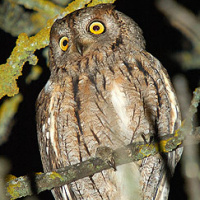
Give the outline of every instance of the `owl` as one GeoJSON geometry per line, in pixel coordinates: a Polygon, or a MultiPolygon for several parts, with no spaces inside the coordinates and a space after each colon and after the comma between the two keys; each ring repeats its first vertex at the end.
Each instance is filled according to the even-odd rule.
{"type": "MultiPolygon", "coordinates": [[[[96,155],[97,148],[106,147],[114,150],[134,142],[144,142],[149,144],[153,141],[158,141],[161,136],[172,134],[180,125],[181,121],[179,107],[175,93],[166,70],[157,59],[145,50],[145,43],[141,30],[133,20],[119,11],[115,10],[112,4],[101,4],[94,7],[84,8],[69,14],[61,19],[57,19],[53,25],[50,34],[49,55],[51,76],[37,98],[36,113],[39,147],[44,170],[46,172],[85,161],[96,155]]],[[[67,200],[77,199],[98,200],[102,199],[109,200],[149,199],[163,200],[168,198],[169,186],[169,180],[181,155],[181,148],[168,153],[150,156],[140,161],[117,166],[116,170],[110,169],[76,181],[64,186],[52,189],[53,196],[57,200],[67,200]]]]}

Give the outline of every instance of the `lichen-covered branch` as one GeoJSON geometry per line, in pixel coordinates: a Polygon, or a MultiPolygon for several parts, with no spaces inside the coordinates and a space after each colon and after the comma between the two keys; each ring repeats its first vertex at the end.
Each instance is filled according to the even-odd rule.
{"type": "MultiPolygon", "coordinates": [[[[0,98],[6,95],[11,96],[15,95],[19,92],[19,88],[17,86],[16,80],[22,73],[22,68],[24,64],[28,61],[32,65],[36,65],[38,60],[34,53],[37,50],[46,47],[49,43],[49,37],[50,29],[54,21],[58,16],[55,16],[47,21],[47,25],[40,31],[35,35],[31,37],[24,33],[20,34],[16,42],[16,45],[6,63],[1,65],[0,66],[0,98]]],[[[91,6],[96,5],[100,3],[113,3],[115,0],[92,0],[94,1],[88,0],[76,0],[69,4],[69,6],[65,9],[60,9],[64,12],[59,15],[62,16],[81,8],[82,8],[86,5],[91,6]]],[[[22,4],[24,1],[24,6],[29,6],[36,10],[40,10],[45,9],[45,1],[41,0],[37,0],[38,4],[33,4],[35,5],[30,4],[26,1],[18,0],[22,4]]],[[[54,14],[57,13],[57,6],[55,6],[55,12],[52,11],[54,14]]],[[[53,4],[50,5],[51,10],[53,10],[53,4]]]]}
{"type": "MultiPolygon", "coordinates": [[[[11,175],[11,180],[7,179],[6,187],[7,193],[6,191],[6,196],[10,199],[15,199],[23,197],[30,195],[37,194],[43,191],[52,189],[52,188],[61,186],[65,184],[68,184],[79,179],[83,178],[113,167],[108,163],[106,157],[103,161],[101,158],[95,157],[97,158],[92,158],[84,162],[58,169],[54,172],[41,173],[37,173],[27,176],[22,176],[14,179],[11,175]]],[[[113,159],[116,166],[131,162],[140,160],[146,157],[154,155],[160,152],[167,152],[168,150],[166,149],[167,145],[165,146],[168,142],[173,141],[174,137],[170,136],[171,137],[161,139],[159,144],[155,143],[149,144],[134,143],[129,145],[125,147],[120,148],[114,151],[113,152],[113,159]]],[[[173,143],[174,150],[180,145],[173,143]]]]}
{"type": "MultiPolygon", "coordinates": [[[[41,173],[28,176],[24,176],[8,181],[6,185],[7,189],[7,195],[11,199],[15,199],[29,195],[33,195],[34,192],[39,193],[45,190],[49,190],[53,188],[53,187],[57,187],[94,174],[113,167],[108,163],[101,159],[97,157],[98,158],[93,158],[78,164],[59,169],[55,172],[41,173]]],[[[113,157],[116,166],[138,160],[142,159],[145,157],[158,153],[158,144],[148,144],[134,143],[122,148],[116,149],[118,150],[113,151],[113,157]]],[[[162,139],[161,143],[165,143],[167,141],[162,139]]]]}

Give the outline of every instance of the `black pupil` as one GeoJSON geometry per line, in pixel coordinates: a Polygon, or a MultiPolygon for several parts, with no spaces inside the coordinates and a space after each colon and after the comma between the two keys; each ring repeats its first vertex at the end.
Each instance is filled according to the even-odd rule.
{"type": "Polygon", "coordinates": [[[64,40],[63,42],[63,46],[66,46],[68,42],[66,41],[68,40],[64,40]]]}
{"type": "Polygon", "coordinates": [[[93,28],[94,31],[97,31],[101,28],[97,25],[95,25],[93,28]]]}

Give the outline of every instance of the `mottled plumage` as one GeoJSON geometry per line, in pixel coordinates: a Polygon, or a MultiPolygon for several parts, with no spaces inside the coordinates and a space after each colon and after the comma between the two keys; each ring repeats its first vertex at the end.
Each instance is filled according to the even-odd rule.
{"type": "MultiPolygon", "coordinates": [[[[115,10],[113,5],[106,4],[78,10],[55,22],[50,32],[50,66],[51,76],[39,96],[37,102],[37,121],[38,137],[42,161],[45,172],[69,165],[81,162],[95,156],[97,147],[106,146],[115,149],[119,147],[136,141],[140,141],[149,143],[160,136],[171,134],[181,125],[180,114],[177,99],[166,71],[162,66],[160,62],[145,50],[145,44],[141,30],[134,21],[122,13],[115,10]]],[[[138,162],[118,166],[116,171],[111,169],[52,190],[55,199],[101,199],[120,200],[136,199],[137,194],[143,199],[167,199],[169,188],[168,179],[166,175],[166,164],[172,173],[181,154],[180,149],[164,155],[167,159],[160,155],[150,156],[138,162]]]]}

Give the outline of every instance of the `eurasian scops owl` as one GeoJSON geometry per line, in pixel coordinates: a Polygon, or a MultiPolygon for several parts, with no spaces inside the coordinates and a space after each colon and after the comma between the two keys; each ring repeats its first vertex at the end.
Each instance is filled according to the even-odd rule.
{"type": "MultiPolygon", "coordinates": [[[[84,161],[95,156],[96,148],[105,146],[113,149],[138,141],[149,143],[156,138],[173,133],[180,125],[181,121],[179,107],[175,93],[166,70],[157,59],[145,50],[145,42],[142,35],[142,31],[134,21],[119,11],[114,10],[114,6],[110,4],[102,4],[94,7],[84,8],[73,12],[61,19],[57,19],[51,29],[50,37],[49,54],[51,75],[47,83],[40,93],[37,102],[37,125],[39,145],[43,166],[45,172],[84,161]]],[[[103,199],[115,200],[144,199],[156,199],[163,200],[168,198],[169,184],[167,168],[173,173],[175,166],[181,155],[182,150],[178,149],[162,156],[159,154],[148,157],[140,161],[118,166],[116,172],[112,169],[101,172],[52,190],[55,200],[80,199],[94,200],[103,199]]]]}

